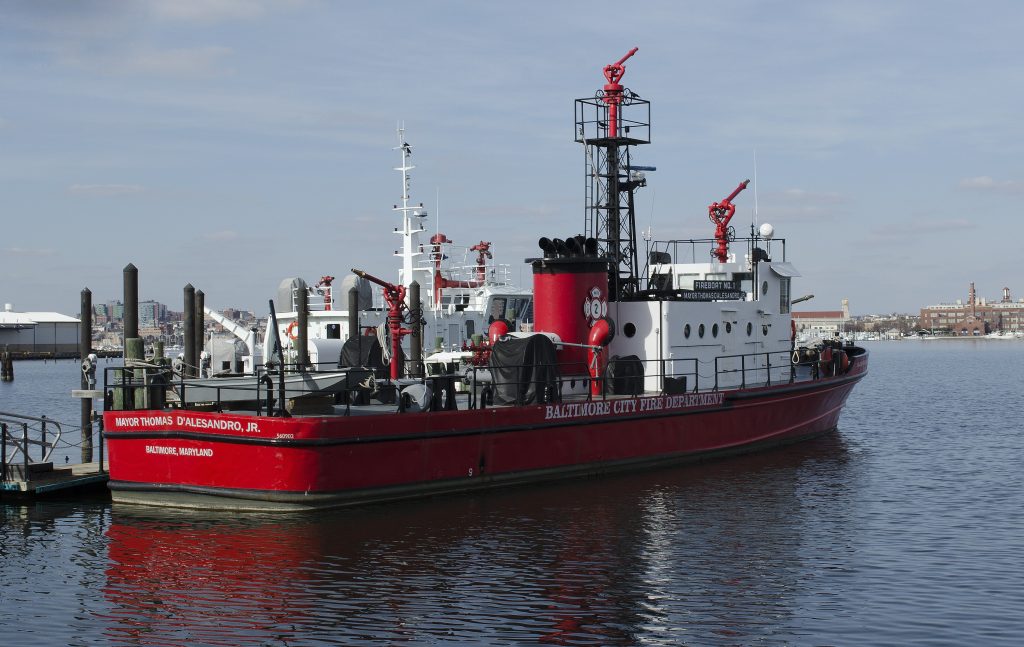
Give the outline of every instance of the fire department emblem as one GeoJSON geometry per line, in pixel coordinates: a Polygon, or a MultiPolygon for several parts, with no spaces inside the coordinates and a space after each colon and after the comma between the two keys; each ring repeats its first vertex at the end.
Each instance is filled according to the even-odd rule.
{"type": "Polygon", "coordinates": [[[596,286],[591,288],[583,304],[584,314],[587,320],[588,325],[592,326],[597,319],[607,316],[608,310],[608,300],[599,287],[596,286]]]}

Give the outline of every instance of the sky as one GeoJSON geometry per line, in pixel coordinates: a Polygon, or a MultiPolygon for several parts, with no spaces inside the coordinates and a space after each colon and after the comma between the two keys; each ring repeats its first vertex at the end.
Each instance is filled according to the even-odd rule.
{"type": "Polygon", "coordinates": [[[637,224],[658,239],[712,236],[706,208],[756,172],[756,185],[737,197],[736,229],[770,221],[800,273],[792,293],[816,295],[802,310],[833,310],[847,297],[853,314],[915,312],[922,306],[965,299],[972,280],[981,298],[1024,297],[1021,251],[1024,196],[1024,2],[685,1],[605,2],[333,2],[313,0],[25,0],[2,0],[0,8],[0,299],[20,311],[78,312],[80,290],[89,287],[95,304],[122,298],[122,269],[130,262],[139,268],[140,295],[180,311],[185,283],[204,290],[208,307],[239,307],[264,313],[282,278],[342,277],[355,267],[397,282],[398,216],[391,210],[401,194],[395,131],[401,121],[413,151],[412,197],[427,206],[433,225],[461,246],[491,240],[496,261],[513,265],[513,278],[530,281],[523,259],[537,255],[537,238],[573,235],[583,230],[585,177],[582,147],[573,141],[573,103],[603,86],[602,68],[637,46],[622,83],[652,103],[652,144],[638,148],[634,162],[657,167],[637,196],[637,224]]]}

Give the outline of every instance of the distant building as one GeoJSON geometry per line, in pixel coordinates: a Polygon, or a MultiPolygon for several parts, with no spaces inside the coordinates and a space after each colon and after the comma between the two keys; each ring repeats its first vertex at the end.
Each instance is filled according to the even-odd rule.
{"type": "Polygon", "coordinates": [[[138,323],[139,327],[155,327],[159,324],[167,320],[167,308],[164,304],[150,300],[138,303],[138,323]]]}
{"type": "Polygon", "coordinates": [[[967,303],[958,299],[955,303],[934,305],[923,307],[920,313],[920,325],[922,329],[938,331],[947,331],[955,335],[968,336],[978,336],[994,332],[1024,332],[1024,300],[1012,301],[1009,288],[1004,287],[1002,299],[997,302],[990,302],[983,298],[976,298],[975,284],[970,282],[967,303]]]}
{"type": "Polygon", "coordinates": [[[851,321],[849,310],[848,299],[842,299],[842,310],[830,311],[822,311],[792,312],[792,317],[795,323],[797,332],[822,337],[831,337],[833,333],[846,331],[851,321]]]}
{"type": "Polygon", "coordinates": [[[0,350],[5,348],[12,352],[47,353],[72,353],[78,351],[79,323],[78,319],[55,312],[14,312],[11,304],[5,304],[4,310],[0,312],[0,350]]]}

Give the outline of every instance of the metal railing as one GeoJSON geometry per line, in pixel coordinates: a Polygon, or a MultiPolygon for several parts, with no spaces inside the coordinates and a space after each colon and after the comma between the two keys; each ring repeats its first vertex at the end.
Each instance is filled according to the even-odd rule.
{"type": "Polygon", "coordinates": [[[48,462],[54,448],[61,439],[62,427],[60,423],[45,416],[37,417],[0,411],[0,480],[8,480],[8,465],[13,463],[20,452],[24,471],[26,477],[31,464],[48,462]],[[30,446],[38,446],[40,453],[39,461],[33,460],[30,455],[30,446]],[[51,428],[55,430],[51,440],[48,432],[51,428]],[[21,430],[20,437],[15,431],[19,426],[21,430]],[[13,451],[8,453],[8,446],[13,447],[13,451]],[[35,437],[30,436],[30,431],[35,433],[35,437]]]}
{"type": "Polygon", "coordinates": [[[714,360],[715,370],[714,391],[723,388],[720,378],[739,375],[738,385],[734,379],[731,384],[726,384],[725,388],[732,386],[743,389],[749,386],[771,386],[773,382],[773,369],[778,375],[773,383],[793,382],[796,378],[795,366],[791,361],[791,352],[787,351],[780,351],[724,356],[716,356],[714,360]],[[739,359],[739,367],[734,366],[739,359]],[[731,367],[724,366],[731,362],[731,367]]]}
{"type": "Polygon", "coordinates": [[[210,411],[241,410],[260,416],[285,416],[284,401],[313,395],[334,396],[333,404],[346,405],[342,415],[350,415],[353,407],[368,404],[371,397],[381,404],[396,404],[399,412],[407,411],[411,403],[402,397],[405,387],[422,383],[438,395],[428,407],[432,410],[454,409],[452,393],[464,394],[470,410],[494,406],[498,389],[533,389],[530,399],[538,403],[559,402],[566,398],[587,401],[612,397],[658,393],[692,393],[767,386],[819,379],[817,360],[793,364],[789,350],[719,356],[705,361],[698,358],[668,358],[649,360],[619,358],[615,360],[635,364],[631,375],[613,375],[610,361],[595,390],[583,364],[534,364],[530,380],[499,382],[489,366],[467,365],[458,373],[394,380],[374,377],[372,369],[360,367],[341,369],[332,361],[325,371],[297,371],[295,365],[287,365],[285,371],[260,369],[255,375],[198,379],[179,376],[168,380],[168,368],[106,367],[104,371],[106,411],[176,408],[210,411]],[[712,369],[702,373],[702,367],[712,369]]]}

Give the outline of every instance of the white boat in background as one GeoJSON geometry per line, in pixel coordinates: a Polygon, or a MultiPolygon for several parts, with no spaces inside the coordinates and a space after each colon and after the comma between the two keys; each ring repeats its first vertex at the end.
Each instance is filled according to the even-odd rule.
{"type": "MultiPolygon", "coordinates": [[[[421,289],[424,356],[427,366],[442,364],[447,368],[456,367],[472,355],[471,347],[481,342],[491,322],[500,319],[510,322],[512,331],[531,331],[533,318],[532,290],[513,286],[510,265],[494,263],[490,241],[458,246],[442,232],[435,232],[425,245],[418,236],[426,232],[427,213],[421,202],[414,204],[410,197],[411,146],[405,141],[405,128],[398,128],[398,146],[402,187],[401,201],[392,209],[400,214],[401,224],[393,230],[402,237],[402,249],[394,254],[402,260],[397,283],[408,290],[415,280],[421,289]]],[[[384,333],[385,308],[377,290],[365,279],[351,273],[336,284],[333,276],[325,275],[312,287],[302,278],[285,278],[278,287],[276,298],[276,337],[282,341],[282,355],[286,364],[297,363],[298,307],[304,295],[308,311],[308,353],[312,371],[336,371],[343,346],[355,325],[366,334],[384,333]],[[357,294],[357,322],[349,322],[349,298],[357,294]]],[[[244,374],[256,374],[257,368],[275,360],[275,328],[269,317],[260,344],[253,329],[231,321],[207,307],[206,314],[225,327],[242,345],[208,344],[211,356],[205,376],[234,372],[240,365],[244,374]]],[[[389,346],[381,339],[382,348],[389,346]]]]}
{"type": "MultiPolygon", "coordinates": [[[[275,400],[281,396],[281,384],[278,379],[248,375],[244,376],[206,378],[187,380],[177,383],[176,390],[180,401],[190,406],[208,403],[216,403],[225,408],[250,402],[254,409],[257,402],[265,401],[269,397],[275,400]]],[[[365,380],[368,375],[367,371],[359,369],[351,370],[337,370],[329,372],[286,373],[283,383],[285,401],[339,393],[352,389],[358,381],[365,380]]]]}

